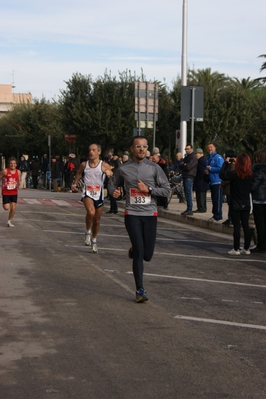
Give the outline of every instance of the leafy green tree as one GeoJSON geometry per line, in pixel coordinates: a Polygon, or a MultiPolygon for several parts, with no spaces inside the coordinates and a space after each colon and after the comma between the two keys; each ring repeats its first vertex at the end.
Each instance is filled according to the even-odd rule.
{"type": "Polygon", "coordinates": [[[48,135],[51,135],[52,148],[55,154],[63,154],[66,150],[66,143],[63,137],[62,130],[60,123],[57,104],[48,102],[43,99],[40,101],[34,99],[33,104],[21,104],[15,105],[9,113],[0,119],[0,143],[2,151],[8,158],[11,155],[18,157],[22,154],[28,154],[30,157],[35,156],[40,156],[48,150],[48,135]]]}

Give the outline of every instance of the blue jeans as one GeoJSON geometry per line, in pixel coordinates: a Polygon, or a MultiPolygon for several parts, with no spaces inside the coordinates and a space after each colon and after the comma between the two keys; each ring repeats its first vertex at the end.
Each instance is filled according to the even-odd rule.
{"type": "Polygon", "coordinates": [[[183,182],[185,195],[187,203],[187,211],[192,211],[193,203],[192,199],[192,195],[193,181],[195,179],[191,178],[183,177],[183,182]]]}
{"type": "Polygon", "coordinates": [[[211,195],[212,203],[212,210],[213,216],[215,220],[222,220],[222,213],[223,195],[222,190],[220,186],[220,184],[215,184],[210,186],[211,195]]]}

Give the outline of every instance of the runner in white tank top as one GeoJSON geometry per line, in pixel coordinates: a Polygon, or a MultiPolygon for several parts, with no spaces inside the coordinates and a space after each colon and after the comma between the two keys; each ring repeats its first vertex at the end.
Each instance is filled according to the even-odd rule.
{"type": "Polygon", "coordinates": [[[101,146],[97,144],[93,144],[89,146],[89,161],[82,162],[76,175],[72,186],[72,190],[75,190],[78,182],[84,172],[84,187],[82,195],[82,201],[87,212],[85,220],[86,224],[85,241],[85,245],[92,247],[92,252],[97,253],[98,252],[96,240],[100,225],[100,218],[101,218],[104,201],[104,185],[105,175],[109,178],[112,174],[110,165],[100,160],[101,146]]]}
{"type": "Polygon", "coordinates": [[[104,186],[105,174],[102,170],[102,163],[101,159],[96,167],[90,166],[90,161],[87,161],[84,171],[84,186],[82,196],[82,198],[89,197],[94,201],[95,209],[103,205],[104,197],[104,186]]]}

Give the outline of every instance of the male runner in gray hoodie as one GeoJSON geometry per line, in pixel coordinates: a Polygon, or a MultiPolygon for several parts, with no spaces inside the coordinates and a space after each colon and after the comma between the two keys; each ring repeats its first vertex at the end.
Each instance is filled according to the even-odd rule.
{"type": "Polygon", "coordinates": [[[120,197],[120,186],[123,181],[126,192],[125,224],[132,246],[129,250],[128,255],[133,261],[133,271],[136,287],[136,302],[143,302],[148,300],[147,294],[143,286],[143,271],[144,269],[143,260],[150,261],[153,255],[155,245],[157,224],[157,209],[156,196],[163,196],[168,197],[170,193],[170,189],[169,182],[164,172],[157,164],[147,160],[146,156],[148,147],[146,138],[142,136],[137,136],[133,138],[130,148],[133,156],[131,160],[121,165],[110,179],[108,185],[108,192],[115,198],[120,197]]]}

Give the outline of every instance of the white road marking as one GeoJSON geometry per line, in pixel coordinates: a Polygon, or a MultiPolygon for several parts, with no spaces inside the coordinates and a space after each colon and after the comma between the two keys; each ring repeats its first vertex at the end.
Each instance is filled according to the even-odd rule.
{"type": "Polygon", "coordinates": [[[255,329],[266,330],[266,326],[260,325],[247,324],[243,323],[239,323],[227,321],[211,319],[202,318],[186,316],[179,315],[175,315],[174,318],[182,320],[192,321],[208,323],[216,324],[220,324],[229,326],[233,326],[245,328],[255,329]]]}
{"type": "Polygon", "coordinates": [[[153,253],[157,255],[167,256],[186,257],[202,259],[206,259],[217,260],[228,261],[229,258],[231,263],[233,261],[244,262],[253,262],[266,263],[266,260],[261,260],[248,257],[246,258],[237,257],[235,258],[230,257],[229,255],[225,257],[218,257],[199,255],[185,254],[175,253],[155,252],[153,253]]]}
{"type": "MultiPolygon", "coordinates": [[[[228,261],[227,257],[202,256],[189,254],[166,253],[154,252],[154,256],[155,255],[172,256],[182,257],[187,258],[202,259],[206,259],[224,261],[228,261]]],[[[266,260],[255,259],[250,257],[247,259],[245,258],[241,258],[237,257],[237,259],[231,259],[230,257],[230,261],[247,262],[264,263],[265,265],[266,261],[266,260]]],[[[44,230],[42,231],[49,232],[59,233],[66,234],[83,234],[85,233],[67,232],[51,230],[44,230]]],[[[104,251],[121,251],[121,249],[115,248],[102,247],[98,249],[100,249],[104,251]]],[[[83,247],[80,245],[65,245],[69,247],[74,247],[76,248],[83,247]]],[[[120,235],[116,237],[120,237],[128,238],[127,234],[124,236],[120,235]]],[[[103,234],[99,234],[98,236],[103,236],[103,234]]],[[[110,237],[110,234],[105,235],[109,237],[110,237]]],[[[126,249],[122,250],[126,252],[126,249]]]]}
{"type": "Polygon", "coordinates": [[[203,300],[203,298],[191,297],[181,297],[181,299],[190,300],[203,300]]]}
{"type": "Polygon", "coordinates": [[[72,205],[63,200],[59,200],[51,199],[52,202],[59,206],[63,206],[72,207],[72,205]]]}
{"type": "Polygon", "coordinates": [[[29,204],[36,204],[41,205],[41,203],[36,199],[26,199],[26,198],[23,200],[29,204]]]}
{"type": "MultiPolygon", "coordinates": [[[[202,279],[196,278],[182,277],[176,276],[162,275],[158,274],[144,273],[145,276],[152,277],[165,278],[183,280],[194,281],[207,283],[211,283],[224,284],[241,286],[250,287],[262,288],[266,288],[266,285],[251,284],[249,283],[232,282],[220,280],[221,281],[217,280],[202,279]]],[[[133,273],[131,272],[126,272],[129,273],[133,273]]]]}

